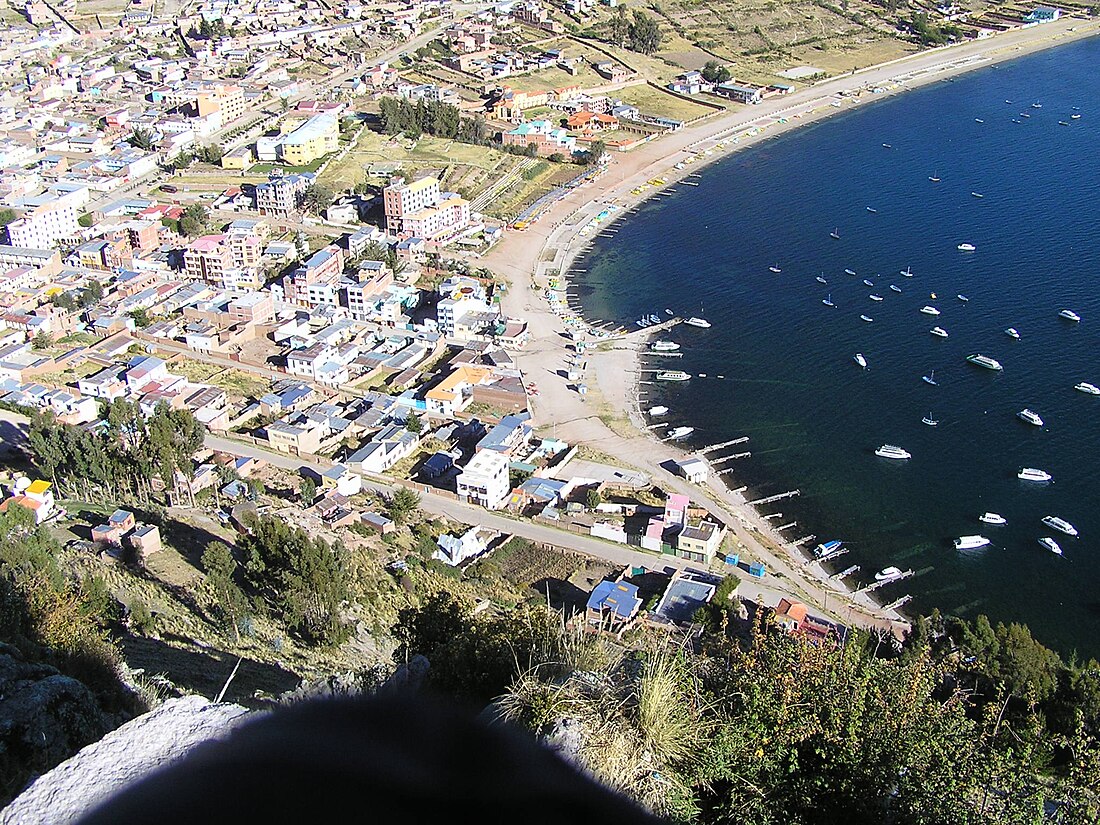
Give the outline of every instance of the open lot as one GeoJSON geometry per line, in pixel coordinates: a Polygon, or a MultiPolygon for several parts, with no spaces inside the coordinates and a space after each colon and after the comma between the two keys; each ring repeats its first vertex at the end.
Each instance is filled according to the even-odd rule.
{"type": "MultiPolygon", "coordinates": [[[[624,102],[637,106],[642,114],[668,117],[679,120],[686,121],[717,111],[712,108],[699,103],[695,103],[665,92],[646,84],[631,86],[620,90],[614,94],[624,102]]],[[[712,97],[710,102],[717,102],[712,97]]]]}

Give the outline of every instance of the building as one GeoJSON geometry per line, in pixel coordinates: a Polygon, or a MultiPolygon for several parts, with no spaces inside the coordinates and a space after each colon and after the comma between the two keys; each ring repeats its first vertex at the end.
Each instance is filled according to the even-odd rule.
{"type": "Polygon", "coordinates": [[[686,625],[691,624],[697,611],[711,601],[716,591],[718,580],[704,574],[699,574],[684,570],[677,570],[672,577],[666,590],[654,611],[654,616],[666,622],[686,625]]]}
{"type": "Polygon", "coordinates": [[[418,237],[428,240],[437,240],[457,233],[469,226],[470,218],[469,202],[454,193],[441,193],[438,179],[431,176],[425,176],[411,183],[394,183],[384,188],[383,197],[387,233],[398,238],[418,237]]]}
{"type": "Polygon", "coordinates": [[[7,225],[8,237],[10,246],[46,250],[51,249],[61,242],[68,242],[79,235],[77,196],[73,192],[62,196],[49,193],[24,200],[22,204],[23,212],[20,218],[7,225]]]}
{"type": "Polygon", "coordinates": [[[60,252],[56,249],[36,249],[4,245],[0,245],[0,270],[26,267],[39,272],[45,276],[51,276],[60,273],[62,267],[60,252]]]}
{"type": "Polygon", "coordinates": [[[735,102],[746,104],[755,104],[760,103],[763,98],[763,93],[762,89],[743,86],[730,82],[715,85],[715,93],[721,96],[726,97],[735,102]]]}
{"type": "Polygon", "coordinates": [[[1042,23],[1055,21],[1059,19],[1061,15],[1061,10],[1056,8],[1041,6],[1036,6],[1033,11],[1028,14],[1023,18],[1025,23],[1042,23]]]}
{"type": "Polygon", "coordinates": [[[203,85],[198,90],[195,103],[200,118],[205,118],[216,112],[221,112],[221,125],[224,126],[244,115],[246,108],[246,102],[243,89],[235,85],[217,83],[203,85]]]}
{"type": "Polygon", "coordinates": [[[550,121],[536,120],[521,124],[514,129],[502,134],[502,145],[524,148],[534,145],[538,154],[542,156],[561,154],[570,157],[576,152],[576,138],[562,128],[554,126],[550,121]]]}
{"type": "Polygon", "coordinates": [[[189,278],[219,285],[223,283],[226,270],[232,266],[232,256],[224,234],[202,236],[192,241],[184,253],[185,272],[189,278]]]}
{"type": "Polygon", "coordinates": [[[52,489],[52,483],[44,480],[36,480],[32,482],[25,478],[17,482],[14,495],[0,503],[0,512],[5,512],[9,506],[20,506],[30,511],[34,514],[36,524],[40,524],[52,516],[55,510],[55,501],[52,489]]]}
{"type": "Polygon", "coordinates": [[[292,214],[298,212],[306,190],[313,184],[315,177],[311,172],[272,177],[268,182],[257,185],[255,189],[256,208],[261,214],[279,217],[288,217],[292,214]]]}
{"type": "Polygon", "coordinates": [[[272,137],[260,137],[256,144],[256,156],[261,161],[278,161],[290,166],[304,166],[329,153],[337,151],[339,147],[339,124],[335,115],[322,113],[312,116],[302,125],[288,133],[272,137]]]}
{"type": "Polygon", "coordinates": [[[618,580],[604,580],[597,585],[589,596],[586,607],[586,619],[588,624],[596,628],[614,633],[620,632],[636,617],[642,605],[637,586],[618,580]]]}
{"type": "Polygon", "coordinates": [[[310,307],[338,305],[338,293],[337,284],[343,271],[345,256],[342,248],[334,244],[330,244],[314,253],[290,274],[284,281],[286,302],[310,307]]]}
{"type": "Polygon", "coordinates": [[[692,457],[675,462],[680,475],[690,482],[697,484],[701,484],[705,483],[709,475],[709,466],[707,462],[701,458],[697,457],[692,457]]]}
{"type": "Polygon", "coordinates": [[[509,470],[509,459],[502,454],[494,451],[483,451],[475,454],[456,479],[457,496],[489,509],[498,509],[503,505],[510,491],[509,470]]]}
{"type": "Polygon", "coordinates": [[[689,525],[682,528],[677,537],[677,555],[682,558],[701,563],[707,563],[716,553],[724,536],[725,530],[715,523],[707,521],[702,521],[696,526],[689,525]]]}
{"type": "Polygon", "coordinates": [[[152,554],[162,549],[161,537],[158,526],[144,524],[136,527],[127,539],[131,546],[143,561],[152,554]]]}
{"type": "Polygon", "coordinates": [[[491,379],[493,371],[486,367],[476,367],[463,365],[456,368],[439,384],[425,393],[427,411],[450,419],[472,402],[472,388],[491,379]]]}
{"type": "Polygon", "coordinates": [[[447,534],[441,535],[437,541],[437,548],[432,558],[441,561],[452,566],[456,566],[486,551],[490,542],[497,534],[493,531],[478,526],[474,526],[461,536],[457,537],[447,534]]]}

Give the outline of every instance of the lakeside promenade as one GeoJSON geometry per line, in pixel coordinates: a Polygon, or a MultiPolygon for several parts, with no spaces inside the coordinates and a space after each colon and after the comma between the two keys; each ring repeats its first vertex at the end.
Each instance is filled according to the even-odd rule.
{"type": "Polygon", "coordinates": [[[570,263],[592,234],[579,234],[597,214],[613,205],[617,207],[601,230],[649,194],[631,195],[631,190],[658,176],[672,184],[681,177],[701,172],[701,162],[676,171],[675,164],[693,155],[705,163],[786,131],[884,97],[974,69],[1099,33],[1100,22],[1065,19],[972,42],[936,49],[828,80],[787,95],[721,115],[614,158],[602,177],[571,192],[543,213],[539,222],[524,231],[509,233],[483,260],[483,264],[506,278],[511,286],[503,300],[507,314],[527,319],[532,340],[515,357],[527,380],[537,382],[541,394],[530,403],[539,430],[600,451],[625,465],[645,472],[666,490],[684,493],[704,503],[729,525],[733,539],[745,547],[743,554],[764,561],[772,577],[783,577],[783,588],[839,621],[903,630],[908,624],[900,614],[882,609],[869,594],[851,592],[816,563],[805,565],[803,554],[784,539],[745,499],[713,474],[706,488],[692,485],[667,470],[670,461],[685,455],[672,444],[658,441],[646,429],[637,404],[638,350],[649,334],[640,330],[588,349],[587,397],[579,395],[559,374],[568,359],[566,325],[543,297],[547,272],[567,282],[570,263]]]}

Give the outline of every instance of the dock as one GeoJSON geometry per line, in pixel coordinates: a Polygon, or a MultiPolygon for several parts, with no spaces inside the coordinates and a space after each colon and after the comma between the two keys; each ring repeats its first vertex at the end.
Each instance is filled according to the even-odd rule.
{"type": "Polygon", "coordinates": [[[793,490],[748,502],[747,503],[754,506],[767,504],[788,498],[795,497],[800,495],[800,490],[793,490]]]}
{"type": "Polygon", "coordinates": [[[851,566],[842,571],[840,571],[831,575],[829,579],[837,580],[841,580],[857,572],[861,569],[860,565],[851,565],[851,566]]]}
{"type": "Polygon", "coordinates": [[[793,546],[800,547],[817,539],[816,535],[811,534],[806,536],[801,537],[791,542],[793,546]]]}
{"type": "Polygon", "coordinates": [[[871,592],[883,586],[897,582],[908,578],[914,575],[914,571],[910,569],[897,576],[881,581],[876,581],[856,591],[859,594],[871,592]]]}
{"type": "Polygon", "coordinates": [[[699,452],[702,453],[747,442],[750,438],[746,436],[732,440],[703,447],[699,452]]]}
{"type": "Polygon", "coordinates": [[[898,609],[906,604],[911,600],[912,596],[908,594],[883,607],[883,609],[887,611],[898,609]]]}
{"type": "Polygon", "coordinates": [[[776,528],[777,531],[783,531],[797,526],[797,520],[789,523],[781,525],[776,528]]]}
{"type": "Polygon", "coordinates": [[[729,460],[750,457],[752,452],[743,452],[741,453],[736,453],[713,459],[709,459],[712,466],[729,460]]]}
{"type": "Polygon", "coordinates": [[[815,561],[823,563],[832,560],[841,556],[848,552],[848,548],[840,548],[815,559],[815,561]]]}

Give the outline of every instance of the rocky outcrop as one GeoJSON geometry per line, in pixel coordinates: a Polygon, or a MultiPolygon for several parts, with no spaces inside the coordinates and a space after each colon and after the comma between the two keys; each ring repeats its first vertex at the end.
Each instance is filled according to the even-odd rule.
{"type": "MultiPolygon", "coordinates": [[[[116,791],[159,768],[177,761],[203,742],[224,738],[253,712],[234,704],[214,704],[200,696],[186,696],[172,700],[118,728],[37,779],[0,814],[0,825],[62,825],[73,822],[116,791]]],[[[39,695],[55,695],[58,708],[66,706],[61,686],[47,687],[44,683],[52,678],[66,681],[66,677],[47,677],[39,691],[39,695]]],[[[73,705],[72,710],[73,729],[83,719],[73,705]]],[[[0,714],[7,724],[6,704],[0,703],[0,714]]],[[[89,707],[95,707],[89,694],[89,707]]]]}
{"type": "Polygon", "coordinates": [[[1,800],[18,791],[21,785],[35,774],[51,768],[86,745],[102,737],[111,728],[111,722],[101,711],[94,696],[84,684],[45,664],[25,661],[15,648],[0,644],[0,772],[4,785],[1,800]]]}

